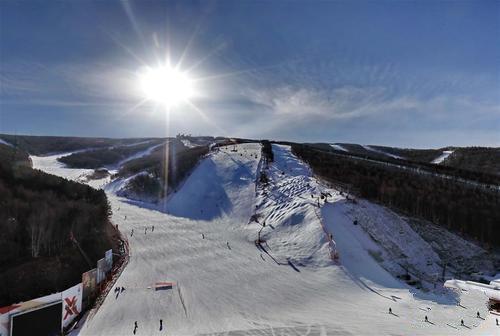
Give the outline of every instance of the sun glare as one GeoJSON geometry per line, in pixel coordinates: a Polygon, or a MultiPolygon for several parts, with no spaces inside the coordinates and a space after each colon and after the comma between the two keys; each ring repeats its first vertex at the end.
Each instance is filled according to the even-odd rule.
{"type": "Polygon", "coordinates": [[[140,85],[143,92],[147,99],[164,105],[167,107],[172,107],[184,102],[186,102],[194,95],[194,89],[193,82],[186,73],[184,73],[170,66],[159,66],[161,67],[152,68],[148,67],[144,72],[140,74],[140,85]]]}

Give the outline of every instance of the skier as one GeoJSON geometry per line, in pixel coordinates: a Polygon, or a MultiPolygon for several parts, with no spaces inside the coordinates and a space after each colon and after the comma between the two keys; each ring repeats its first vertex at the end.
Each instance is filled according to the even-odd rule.
{"type": "Polygon", "coordinates": [[[131,238],[133,236],[134,230],[132,228],[131,234],[131,238]]]}
{"type": "Polygon", "coordinates": [[[120,293],[120,289],[119,287],[115,287],[115,292],[114,290],[115,294],[115,299],[117,299],[120,293]]]}
{"type": "Polygon", "coordinates": [[[425,322],[430,322],[428,321],[428,317],[426,314],[425,316],[425,322]]]}
{"type": "Polygon", "coordinates": [[[499,326],[499,322],[497,317],[496,320],[496,325],[499,326]]]}
{"type": "Polygon", "coordinates": [[[133,332],[135,336],[136,332],[136,331],[138,327],[137,322],[138,321],[135,321],[134,326],[134,331],[133,332]]]}
{"type": "Polygon", "coordinates": [[[462,318],[461,321],[461,326],[464,326],[464,322],[462,318]]]}
{"type": "Polygon", "coordinates": [[[121,290],[121,292],[124,292],[125,289],[122,285],[121,290]]]}
{"type": "Polygon", "coordinates": [[[145,235],[147,231],[147,227],[145,227],[145,235]]]}
{"type": "Polygon", "coordinates": [[[203,233],[202,234],[202,239],[206,238],[205,237],[203,233]]]}
{"type": "Polygon", "coordinates": [[[228,249],[231,249],[228,241],[227,240],[227,245],[228,249]]]}
{"type": "Polygon", "coordinates": [[[152,225],[152,233],[154,230],[154,225],[152,225]]]}
{"type": "Polygon", "coordinates": [[[161,318],[160,320],[160,326],[159,330],[161,331],[163,329],[162,322],[163,322],[161,318]]]}
{"type": "Polygon", "coordinates": [[[480,312],[478,310],[477,314],[477,318],[480,318],[480,312]]]}
{"type": "Polygon", "coordinates": [[[392,309],[393,308],[389,307],[389,314],[392,314],[392,309]]]}

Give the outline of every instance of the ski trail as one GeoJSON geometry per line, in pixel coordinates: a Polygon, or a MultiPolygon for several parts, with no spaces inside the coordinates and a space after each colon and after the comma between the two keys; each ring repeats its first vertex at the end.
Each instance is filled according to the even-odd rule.
{"type": "Polygon", "coordinates": [[[366,145],[362,145],[363,148],[369,151],[375,152],[381,154],[397,159],[404,159],[403,157],[386,152],[373,147],[374,146],[366,145]]]}
{"type": "MultiPolygon", "coordinates": [[[[273,145],[275,160],[267,169],[271,182],[266,189],[256,188],[260,155],[260,144],[241,144],[236,146],[237,153],[226,147],[204,159],[176,193],[170,199],[164,212],[137,206],[111,192],[107,193],[113,212],[111,219],[129,239],[131,254],[129,262],[115,284],[126,289],[117,297],[108,294],[99,310],[71,335],[130,335],[138,321],[137,335],[194,335],[198,334],[273,335],[280,334],[403,335],[411,331],[411,335],[492,335],[493,319],[480,322],[477,328],[455,330],[445,325],[459,322],[464,310],[460,307],[417,298],[411,290],[384,270],[367,252],[366,245],[370,242],[352,232],[352,222],[334,205],[324,207],[321,215],[330,227],[340,252],[341,268],[331,261],[326,237],[316,213],[317,195],[326,188],[313,177],[308,167],[291,153],[290,147],[273,145]],[[260,223],[266,222],[264,233],[266,249],[281,265],[263,260],[263,251],[254,243],[261,224],[248,221],[255,212],[260,223]],[[178,287],[159,291],[151,289],[157,281],[173,281],[178,287]],[[424,304],[432,308],[430,319],[437,325],[425,324],[419,307],[424,304]],[[398,317],[387,315],[390,306],[398,317]],[[163,331],[158,330],[160,318],[163,322],[163,331]],[[144,229],[154,225],[154,232],[144,229]]],[[[460,295],[461,302],[486,316],[483,297],[469,293],[460,295]]],[[[51,170],[51,162],[45,161],[45,168],[64,176],[74,176],[75,172],[61,167],[51,170]]],[[[336,196],[328,201],[341,206],[341,197],[334,191],[336,196]]]]}
{"type": "Polygon", "coordinates": [[[440,155],[431,162],[431,163],[438,164],[442,163],[445,160],[453,153],[453,150],[448,150],[450,151],[443,151],[441,155],[440,155]]]}

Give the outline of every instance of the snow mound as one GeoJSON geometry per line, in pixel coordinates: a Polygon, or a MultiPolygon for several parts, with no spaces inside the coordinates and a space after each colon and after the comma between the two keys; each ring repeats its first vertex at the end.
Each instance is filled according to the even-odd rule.
{"type": "Polygon", "coordinates": [[[285,265],[288,261],[295,262],[301,266],[327,266],[332,264],[329,256],[328,243],[322,227],[320,218],[317,213],[316,200],[311,198],[312,193],[318,195],[317,183],[311,175],[310,169],[293,155],[287,146],[273,145],[273,151],[275,160],[265,171],[270,181],[268,185],[258,190],[256,204],[256,216],[259,223],[253,225],[257,231],[262,223],[266,225],[261,232],[261,239],[266,241],[266,245],[272,252],[275,258],[285,265]]]}

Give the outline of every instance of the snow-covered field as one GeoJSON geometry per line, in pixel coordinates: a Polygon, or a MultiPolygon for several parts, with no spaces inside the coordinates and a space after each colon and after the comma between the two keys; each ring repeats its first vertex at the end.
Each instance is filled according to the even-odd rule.
{"type": "Polygon", "coordinates": [[[103,179],[87,181],[86,177],[95,171],[92,169],[72,169],[66,168],[64,164],[56,160],[59,158],[68,155],[72,153],[57,154],[48,156],[30,156],[31,160],[32,160],[33,168],[38,169],[51,174],[67,178],[67,179],[84,183],[85,182],[96,189],[104,187],[107,183],[111,182],[109,176],[103,179]]]}
{"type": "MultiPolygon", "coordinates": [[[[176,194],[171,195],[164,204],[156,205],[135,202],[116,196],[116,188],[105,187],[113,210],[112,220],[129,240],[131,251],[130,261],[116,283],[126,290],[117,296],[110,293],[98,311],[72,334],[81,335],[132,335],[137,320],[136,335],[191,335],[195,334],[274,335],[500,335],[493,316],[487,314],[486,299],[483,293],[472,291],[454,294],[437,289],[425,293],[407,285],[390,274],[398,261],[407,260],[416,272],[434,272],[438,258],[402,219],[381,207],[363,201],[353,205],[335,190],[329,189],[313,177],[308,167],[292,155],[288,146],[273,145],[275,160],[268,168],[260,166],[260,144],[240,144],[234,152],[231,146],[211,154],[200,163],[176,194]],[[338,264],[331,260],[328,240],[324,230],[332,235],[340,255],[338,264]],[[264,168],[270,179],[269,186],[256,188],[255,182],[260,168],[264,168]],[[155,291],[149,288],[157,281],[175,281],[173,289],[155,291]],[[327,204],[318,209],[318,196],[321,191],[331,193],[327,204]],[[254,242],[264,222],[261,238],[266,240],[259,249],[254,242]],[[353,225],[353,217],[359,219],[359,225],[353,225]],[[476,318],[477,310],[485,319],[476,318]],[[252,216],[260,223],[249,221],[252,216]],[[459,326],[462,318],[466,326],[459,326]],[[164,329],[160,331],[160,318],[164,329]],[[429,322],[423,320],[427,314],[429,322]]],[[[76,180],[90,172],[86,170],[64,168],[54,157],[32,157],[34,167],[50,173],[76,180]]],[[[90,181],[94,187],[104,186],[108,181],[90,181]]]]}

